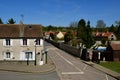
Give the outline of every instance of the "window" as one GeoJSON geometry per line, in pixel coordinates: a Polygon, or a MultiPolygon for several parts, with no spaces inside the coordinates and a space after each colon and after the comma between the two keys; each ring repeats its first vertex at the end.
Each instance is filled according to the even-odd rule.
{"type": "Polygon", "coordinates": [[[10,39],[6,39],[6,46],[10,46],[10,39]]]}
{"type": "Polygon", "coordinates": [[[37,39],[36,41],[36,45],[40,45],[40,39],[37,39]]]}
{"type": "Polygon", "coordinates": [[[10,52],[6,52],[6,57],[7,59],[11,58],[11,53],[10,52]]]}
{"type": "Polygon", "coordinates": [[[35,41],[37,46],[43,46],[43,40],[41,39],[36,39],[35,41]]]}
{"type": "Polygon", "coordinates": [[[13,40],[11,39],[3,39],[3,46],[12,46],[13,40]]]}
{"type": "Polygon", "coordinates": [[[27,43],[27,39],[23,39],[23,45],[25,45],[26,47],[27,43]]]}
{"type": "Polygon", "coordinates": [[[25,59],[32,59],[33,57],[33,56],[32,52],[25,52],[25,59]]]}

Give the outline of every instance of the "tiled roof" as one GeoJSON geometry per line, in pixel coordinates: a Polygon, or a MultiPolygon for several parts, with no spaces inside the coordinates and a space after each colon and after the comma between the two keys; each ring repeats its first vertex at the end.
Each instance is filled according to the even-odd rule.
{"type": "Polygon", "coordinates": [[[112,34],[114,33],[111,32],[93,32],[93,35],[97,37],[101,36],[102,37],[108,37],[112,34]]]}
{"type": "Polygon", "coordinates": [[[31,37],[29,38],[36,37],[42,37],[43,36],[42,32],[42,28],[41,25],[37,25],[33,24],[34,25],[25,24],[21,25],[23,24],[0,24],[0,38],[7,38],[12,37],[13,38],[26,37],[31,37]],[[21,37],[21,32],[23,34],[21,37]]]}
{"type": "Polygon", "coordinates": [[[120,50],[120,44],[111,44],[112,49],[115,50],[120,50]]]}
{"type": "Polygon", "coordinates": [[[53,31],[49,31],[44,34],[48,35],[52,34],[50,33],[55,34],[55,32],[53,31]]]}

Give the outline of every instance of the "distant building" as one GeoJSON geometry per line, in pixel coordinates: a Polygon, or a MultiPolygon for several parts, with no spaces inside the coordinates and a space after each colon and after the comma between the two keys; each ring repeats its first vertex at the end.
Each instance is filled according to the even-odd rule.
{"type": "Polygon", "coordinates": [[[110,32],[93,32],[92,34],[95,39],[96,40],[100,40],[104,38],[108,40],[117,40],[117,38],[114,33],[110,32]]]}
{"type": "Polygon", "coordinates": [[[64,38],[64,36],[66,33],[67,32],[63,32],[59,31],[56,35],[57,38],[60,39],[64,38]]]}
{"type": "Polygon", "coordinates": [[[111,46],[110,44],[113,55],[113,61],[120,61],[120,44],[111,44],[111,46]]]}
{"type": "Polygon", "coordinates": [[[35,54],[37,58],[37,64],[39,64],[41,60],[41,54],[43,50],[43,38],[42,29],[41,25],[37,25],[21,24],[0,24],[0,60],[12,60],[23,61],[29,59],[30,61],[34,61],[35,59],[35,54]],[[36,45],[36,54],[35,51],[35,43],[36,45]]]}
{"type": "Polygon", "coordinates": [[[57,34],[53,31],[49,31],[45,32],[45,37],[46,39],[50,39],[50,34],[56,35],[54,34],[57,34]]]}
{"type": "Polygon", "coordinates": [[[55,38],[61,39],[65,37],[63,36],[67,33],[65,32],[58,31],[60,32],[54,31],[47,31],[49,32],[45,32],[45,35],[46,39],[50,39],[50,35],[52,34],[53,35],[57,37],[55,38]]]}

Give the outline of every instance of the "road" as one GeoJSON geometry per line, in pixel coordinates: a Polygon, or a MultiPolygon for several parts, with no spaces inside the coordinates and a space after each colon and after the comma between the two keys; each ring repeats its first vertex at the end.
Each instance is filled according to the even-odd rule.
{"type": "Polygon", "coordinates": [[[96,69],[84,63],[79,59],[76,58],[61,50],[55,47],[48,43],[44,43],[46,44],[46,48],[50,51],[48,51],[48,55],[49,55],[55,64],[56,66],[56,70],[61,80],[116,80],[116,79],[96,69]]]}
{"type": "Polygon", "coordinates": [[[4,71],[0,71],[0,80],[59,80],[59,78],[56,72],[56,71],[49,73],[45,74],[33,73],[26,73],[14,72],[4,71]]]}

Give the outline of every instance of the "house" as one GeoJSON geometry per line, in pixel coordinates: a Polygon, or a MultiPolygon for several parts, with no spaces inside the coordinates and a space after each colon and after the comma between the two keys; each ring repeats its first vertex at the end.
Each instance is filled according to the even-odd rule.
{"type": "Polygon", "coordinates": [[[113,32],[93,32],[92,34],[96,40],[100,40],[104,38],[108,40],[117,40],[117,38],[113,32]]]}
{"type": "Polygon", "coordinates": [[[55,38],[62,39],[63,39],[65,34],[67,33],[65,32],[58,31],[60,32],[54,31],[47,31],[49,32],[45,32],[45,35],[46,39],[50,39],[50,35],[53,35],[57,37],[55,38]]]}
{"type": "Polygon", "coordinates": [[[64,36],[66,33],[67,32],[63,32],[59,31],[56,35],[57,38],[60,39],[64,38],[64,36]]]}
{"type": "Polygon", "coordinates": [[[36,64],[38,64],[39,65],[42,58],[42,52],[44,48],[42,47],[44,46],[43,43],[43,38],[42,29],[41,25],[37,25],[35,24],[31,25],[27,24],[0,24],[0,60],[4,60],[7,61],[5,60],[14,61],[24,61],[28,60],[31,61],[35,61],[36,59],[36,64]]]}
{"type": "Polygon", "coordinates": [[[113,61],[120,61],[120,44],[110,44],[113,55],[113,61]]]}
{"type": "Polygon", "coordinates": [[[55,35],[56,33],[52,31],[47,31],[49,32],[45,32],[45,38],[48,39],[50,38],[50,34],[51,34],[55,35]]]}

